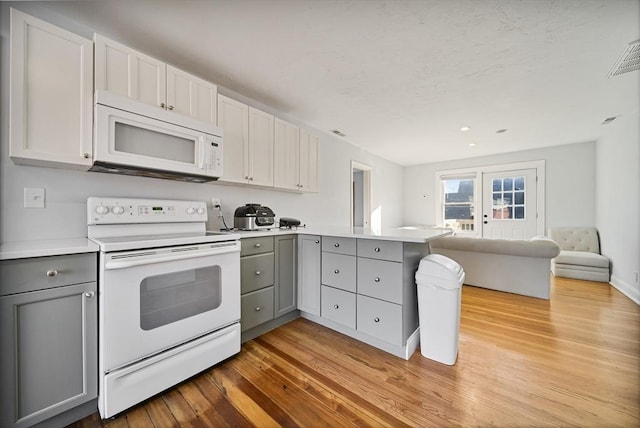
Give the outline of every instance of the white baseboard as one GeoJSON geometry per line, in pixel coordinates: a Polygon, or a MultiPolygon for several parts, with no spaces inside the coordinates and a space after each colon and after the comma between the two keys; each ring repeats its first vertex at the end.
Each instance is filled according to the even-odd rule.
{"type": "Polygon", "coordinates": [[[633,301],[640,306],[640,288],[632,286],[632,285],[612,275],[610,283],[611,285],[633,301]]]}

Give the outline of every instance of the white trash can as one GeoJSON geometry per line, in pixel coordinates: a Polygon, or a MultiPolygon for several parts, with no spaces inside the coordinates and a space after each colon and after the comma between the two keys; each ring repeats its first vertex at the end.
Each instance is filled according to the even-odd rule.
{"type": "Polygon", "coordinates": [[[465,276],[463,268],[454,260],[438,254],[430,254],[421,260],[415,276],[418,294],[418,298],[421,354],[425,357],[449,365],[454,365],[457,357],[459,333],[461,297],[461,289],[465,276]]]}

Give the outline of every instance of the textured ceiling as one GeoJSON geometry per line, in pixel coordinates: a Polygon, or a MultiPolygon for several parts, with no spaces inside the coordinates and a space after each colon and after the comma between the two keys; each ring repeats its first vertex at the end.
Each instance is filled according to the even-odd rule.
{"type": "Polygon", "coordinates": [[[402,166],[549,146],[597,140],[602,131],[602,121],[609,116],[639,115],[640,72],[634,72],[607,79],[610,70],[629,42],[640,38],[640,0],[467,0],[363,1],[341,0],[103,0],[72,2],[46,2],[42,5],[105,35],[278,110],[289,117],[327,133],[336,128],[347,135],[343,139],[402,166]],[[464,133],[458,129],[465,125],[472,128],[464,133]]]}

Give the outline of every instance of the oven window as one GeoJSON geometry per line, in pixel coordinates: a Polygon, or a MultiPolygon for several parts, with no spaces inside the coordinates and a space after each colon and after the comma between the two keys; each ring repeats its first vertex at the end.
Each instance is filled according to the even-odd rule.
{"type": "Polygon", "coordinates": [[[141,127],[134,126],[116,121],[115,128],[115,150],[121,152],[146,156],[153,158],[159,158],[191,164],[195,163],[195,146],[196,144],[194,140],[155,131],[141,127]]]}
{"type": "Polygon", "coordinates": [[[221,270],[219,266],[210,266],[203,268],[183,271],[148,277],[143,280],[140,285],[140,325],[143,330],[150,330],[218,308],[221,304],[222,292],[221,270]]]}

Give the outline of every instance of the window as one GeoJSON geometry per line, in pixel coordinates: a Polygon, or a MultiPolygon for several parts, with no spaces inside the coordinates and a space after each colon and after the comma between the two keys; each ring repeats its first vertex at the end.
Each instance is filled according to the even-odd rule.
{"type": "Polygon", "coordinates": [[[492,179],[492,218],[502,220],[525,220],[525,177],[521,176],[519,177],[507,177],[492,179]]]}
{"type": "Polygon", "coordinates": [[[469,232],[473,233],[475,229],[475,176],[457,177],[445,177],[441,177],[442,193],[442,216],[444,227],[452,228],[457,232],[469,232]]]}

